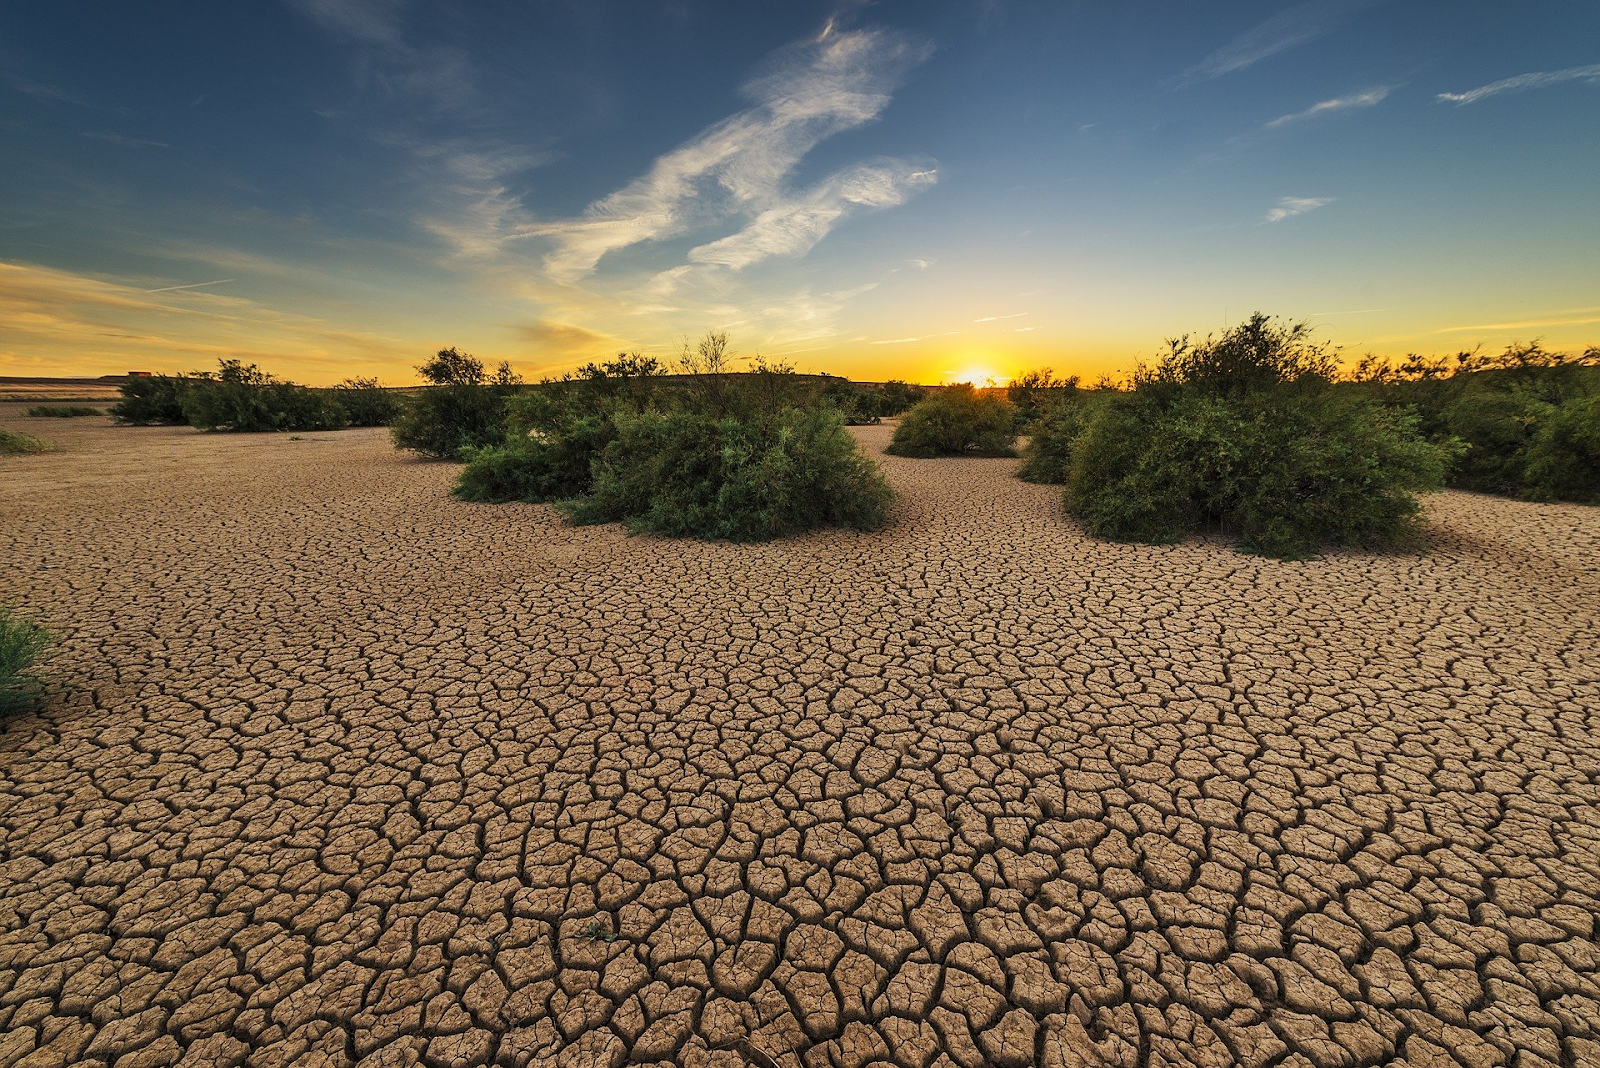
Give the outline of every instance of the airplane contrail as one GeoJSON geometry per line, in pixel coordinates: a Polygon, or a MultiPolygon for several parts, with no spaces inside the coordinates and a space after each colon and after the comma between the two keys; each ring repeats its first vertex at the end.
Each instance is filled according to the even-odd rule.
{"type": "Polygon", "coordinates": [[[229,282],[235,281],[235,279],[222,279],[213,281],[193,284],[164,287],[143,291],[146,293],[156,293],[205,287],[212,286],[229,282]]]}

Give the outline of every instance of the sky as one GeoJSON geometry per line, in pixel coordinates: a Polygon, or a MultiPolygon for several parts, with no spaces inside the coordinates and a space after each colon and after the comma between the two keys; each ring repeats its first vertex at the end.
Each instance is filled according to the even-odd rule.
{"type": "Polygon", "coordinates": [[[865,380],[953,381],[1047,367],[1090,379],[1149,358],[1167,337],[1218,331],[1256,311],[1307,322],[1348,356],[1446,353],[1536,338],[1569,351],[1600,342],[1600,3],[1450,0],[1126,0],[881,0],[875,3],[660,0],[244,0],[238,3],[17,0],[0,14],[0,374],[65,376],[199,369],[233,357],[312,385],[360,375],[407,385],[430,353],[452,344],[536,380],[627,349],[668,358],[709,329],[728,332],[735,352],[865,380]]]}

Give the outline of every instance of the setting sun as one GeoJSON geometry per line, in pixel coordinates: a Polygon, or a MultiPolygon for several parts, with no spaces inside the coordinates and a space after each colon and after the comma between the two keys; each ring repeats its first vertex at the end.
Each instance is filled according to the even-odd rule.
{"type": "Polygon", "coordinates": [[[977,364],[972,364],[957,372],[945,374],[945,384],[969,383],[981,388],[988,386],[1003,385],[1007,376],[1003,376],[988,366],[977,364]]]}

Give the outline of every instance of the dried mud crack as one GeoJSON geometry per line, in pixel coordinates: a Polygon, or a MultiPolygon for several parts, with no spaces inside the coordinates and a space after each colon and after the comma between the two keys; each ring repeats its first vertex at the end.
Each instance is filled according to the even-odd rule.
{"type": "MultiPolygon", "coordinates": [[[[1088,540],[1061,513],[1055,491],[1014,480],[1015,461],[885,461],[902,500],[882,533],[830,532],[753,547],[625,537],[617,528],[565,528],[544,507],[466,505],[447,496],[452,468],[396,455],[381,431],[235,438],[100,424],[50,428],[62,450],[0,465],[0,595],[60,632],[52,703],[0,726],[0,1064],[9,1065],[1250,1065],[1600,1065],[1600,511],[1445,493],[1429,502],[1436,544],[1426,556],[1342,554],[1303,564],[1251,559],[1218,542],[1149,549],[1088,540]]],[[[859,434],[880,451],[887,429],[859,434]]]]}

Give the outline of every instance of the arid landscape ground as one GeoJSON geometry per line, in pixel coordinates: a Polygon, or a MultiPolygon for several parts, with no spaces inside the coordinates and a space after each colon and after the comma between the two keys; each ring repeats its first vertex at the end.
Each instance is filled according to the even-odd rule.
{"type": "MultiPolygon", "coordinates": [[[[48,455],[0,458],[0,595],[59,633],[50,704],[0,728],[0,1065],[932,1065],[1597,1065],[1600,1047],[1600,510],[1451,493],[1429,498],[1434,546],[1424,555],[1337,554],[1299,564],[1242,556],[1220,540],[1146,548],[1087,539],[1062,513],[1058,490],[1015,480],[1016,460],[883,460],[900,499],[885,531],[822,533],[753,546],[629,537],[616,527],[567,528],[547,506],[462,504],[447,494],[454,468],[396,453],[383,430],[218,437],[183,428],[113,429],[106,419],[28,420],[15,407],[0,422],[60,445],[48,455]]],[[[878,453],[888,428],[856,431],[878,453]]]]}

